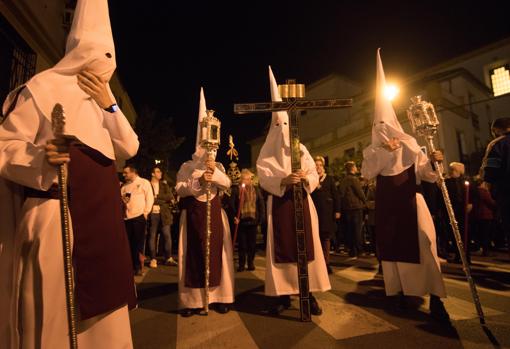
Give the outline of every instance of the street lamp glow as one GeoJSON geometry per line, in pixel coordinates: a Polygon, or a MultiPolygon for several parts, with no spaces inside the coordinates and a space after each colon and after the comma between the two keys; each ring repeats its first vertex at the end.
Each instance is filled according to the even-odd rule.
{"type": "Polygon", "coordinates": [[[388,84],[390,85],[386,85],[383,92],[386,99],[390,100],[388,101],[393,101],[399,93],[399,89],[396,85],[392,84],[388,84]]]}
{"type": "Polygon", "coordinates": [[[156,165],[160,164],[162,161],[158,159],[156,159],[154,160],[156,165]]]}

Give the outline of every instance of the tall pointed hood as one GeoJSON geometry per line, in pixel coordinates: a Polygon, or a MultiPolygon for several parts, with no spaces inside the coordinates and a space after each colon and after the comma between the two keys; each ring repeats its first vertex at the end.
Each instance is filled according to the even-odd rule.
{"type": "Polygon", "coordinates": [[[72,27],[68,36],[65,55],[55,66],[36,75],[26,83],[38,109],[47,119],[51,121],[51,111],[56,103],[62,104],[66,113],[66,125],[65,132],[75,136],[83,143],[99,151],[110,159],[114,159],[114,152],[110,137],[106,129],[102,126],[103,111],[77,84],[77,74],[85,69],[99,76],[105,81],[109,81],[116,68],[115,50],[110,23],[107,0],[78,0],[75,10],[72,27]]]}
{"type": "MultiPolygon", "coordinates": [[[[271,123],[266,140],[261,149],[257,162],[257,166],[259,165],[273,168],[274,174],[285,176],[291,173],[290,141],[289,128],[289,120],[288,113],[284,111],[280,111],[278,112],[273,112],[271,123]]],[[[282,100],[279,93],[277,84],[271,68],[269,65],[269,77],[271,96],[272,101],[280,101],[282,100]]]]}
{"type": "MultiPolygon", "coordinates": [[[[418,155],[421,150],[415,138],[405,133],[397,117],[391,102],[384,96],[384,92],[386,85],[385,75],[380,55],[380,50],[378,48],[376,68],[377,74],[376,85],[375,104],[374,119],[372,131],[372,144],[364,150],[364,159],[370,158],[370,154],[379,154],[371,158],[377,158],[379,165],[384,167],[380,173],[387,176],[398,174],[408,168],[415,162],[418,155]],[[380,146],[393,138],[398,138],[401,144],[401,148],[391,153],[380,146]],[[384,162],[383,159],[390,159],[384,162]]],[[[362,169],[362,174],[368,178],[372,177],[364,173],[362,169]]],[[[365,170],[366,172],[369,165],[364,163],[365,170]]]]}
{"type": "Polygon", "coordinates": [[[390,100],[384,95],[386,84],[385,74],[380,55],[380,48],[377,52],[376,73],[377,71],[376,86],[375,108],[374,117],[374,126],[372,130],[372,143],[387,141],[389,134],[393,132],[400,133],[404,133],[404,132],[398,120],[390,100]],[[384,125],[384,129],[374,127],[377,125],[384,125]],[[386,129],[392,129],[390,130],[386,131],[386,129]]]}
{"type": "Polygon", "coordinates": [[[202,88],[201,86],[200,93],[199,108],[198,115],[196,133],[195,151],[191,158],[194,160],[201,160],[206,153],[205,149],[200,146],[200,124],[203,118],[207,116],[206,111],[207,109],[203,86],[202,88]]]}

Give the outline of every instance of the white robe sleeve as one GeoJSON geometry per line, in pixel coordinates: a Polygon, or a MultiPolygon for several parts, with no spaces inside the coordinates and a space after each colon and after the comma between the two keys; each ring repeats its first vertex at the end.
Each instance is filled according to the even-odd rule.
{"type": "Polygon", "coordinates": [[[263,189],[271,194],[276,196],[281,197],[285,194],[285,186],[282,186],[281,183],[283,177],[275,176],[272,172],[270,168],[262,166],[257,163],[257,173],[259,177],[259,181],[260,185],[263,189]]]}
{"type": "Polygon", "coordinates": [[[113,113],[103,111],[104,116],[103,119],[103,125],[108,131],[110,135],[114,149],[116,159],[120,159],[125,160],[135,156],[138,150],[139,144],[138,138],[122,111],[120,109],[113,113]]]}
{"type": "Polygon", "coordinates": [[[52,184],[57,182],[57,170],[46,161],[45,149],[44,149],[46,141],[41,135],[48,135],[51,131],[51,126],[44,116],[39,112],[28,90],[24,89],[19,96],[16,108],[10,113],[6,119],[0,126],[0,176],[21,185],[41,190],[48,190],[52,184]]]}
{"type": "Polygon", "coordinates": [[[416,166],[416,173],[417,181],[424,181],[428,182],[433,183],[437,181],[438,177],[437,173],[435,172],[429,159],[423,152],[420,152],[417,157],[416,166]]]}
{"type": "Polygon", "coordinates": [[[152,210],[154,203],[154,196],[151,184],[148,180],[144,180],[144,186],[145,204],[144,213],[145,215],[149,215],[152,210]]]}
{"type": "Polygon", "coordinates": [[[182,164],[177,174],[176,182],[176,186],[175,188],[178,195],[182,198],[190,196],[193,196],[192,186],[193,184],[192,178],[190,176],[192,171],[189,166],[188,161],[187,163],[182,164]]]}
{"type": "Polygon", "coordinates": [[[212,182],[217,188],[221,190],[225,190],[229,188],[231,185],[231,181],[227,174],[225,172],[224,166],[217,162],[216,167],[212,177],[212,182]]]}
{"type": "Polygon", "coordinates": [[[309,194],[313,192],[317,187],[319,183],[319,176],[317,172],[315,162],[310,154],[306,148],[302,145],[301,150],[303,151],[302,160],[302,168],[306,175],[307,183],[304,187],[309,194]]]}
{"type": "Polygon", "coordinates": [[[363,151],[363,158],[361,170],[361,175],[365,178],[369,180],[374,178],[378,176],[387,165],[391,162],[393,155],[392,153],[386,150],[381,147],[376,147],[370,146],[363,151]]]}
{"type": "MultiPolygon", "coordinates": [[[[194,163],[191,161],[183,164],[180,169],[177,175],[177,179],[176,190],[179,196],[182,197],[194,196],[196,198],[202,198],[205,194],[205,190],[200,183],[200,179],[205,171],[204,169],[194,168],[194,163]]],[[[213,174],[213,189],[212,194],[215,195],[216,189],[225,190],[229,188],[231,184],[230,178],[225,174],[223,166],[217,162],[216,168],[213,174]]]]}

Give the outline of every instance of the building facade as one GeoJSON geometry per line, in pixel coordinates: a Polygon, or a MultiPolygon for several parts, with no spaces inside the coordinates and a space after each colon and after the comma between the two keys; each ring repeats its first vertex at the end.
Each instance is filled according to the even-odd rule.
{"type": "MultiPolygon", "coordinates": [[[[446,162],[459,161],[465,163],[468,174],[477,174],[486,144],[491,140],[490,124],[496,118],[510,115],[510,37],[453,59],[419,73],[411,77],[400,86],[400,93],[393,103],[398,117],[405,131],[411,134],[410,126],[406,114],[412,96],[422,95],[424,99],[434,104],[441,124],[435,144],[444,151],[446,162]]],[[[353,107],[349,109],[309,111],[301,117],[301,139],[312,155],[321,155],[326,157],[334,174],[340,174],[344,161],[351,160],[362,162],[362,150],[370,144],[374,105],[375,91],[362,92],[362,86],[337,75],[331,75],[307,87],[307,99],[353,97],[353,107]]],[[[250,141],[253,166],[266,136],[250,141]]],[[[424,140],[417,138],[420,144],[425,145],[424,140]]]]}
{"type": "MultiPolygon", "coordinates": [[[[72,17],[76,0],[0,0],[0,99],[2,103],[9,92],[26,81],[35,74],[53,66],[63,57],[65,50],[66,37],[72,22],[72,17]]],[[[109,83],[119,105],[130,122],[134,125],[137,115],[130,98],[123,86],[118,75],[116,73],[109,83]]]]}

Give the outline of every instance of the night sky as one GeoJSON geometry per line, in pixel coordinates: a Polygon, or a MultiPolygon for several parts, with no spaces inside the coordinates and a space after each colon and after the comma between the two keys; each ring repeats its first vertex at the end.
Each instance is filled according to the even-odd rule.
{"type": "Polygon", "coordinates": [[[270,115],[235,117],[232,111],[234,103],[269,100],[267,67],[270,63],[279,83],[292,76],[307,85],[333,72],[370,86],[375,78],[375,49],[381,47],[386,74],[404,78],[421,70],[479,47],[510,36],[510,12],[503,10],[503,2],[499,1],[361,1],[238,1],[231,5],[218,1],[173,1],[151,0],[138,1],[110,0],[110,11],[117,52],[118,69],[122,80],[137,109],[147,105],[176,120],[174,133],[188,138],[171,160],[170,167],[177,167],[193,153],[200,86],[204,86],[208,108],[216,110],[222,122],[222,155],[227,151],[227,135],[232,133],[239,150],[241,164],[249,163],[248,147],[244,145],[246,141],[262,134],[270,115]]]}

